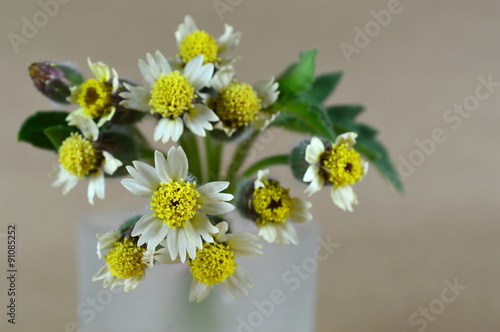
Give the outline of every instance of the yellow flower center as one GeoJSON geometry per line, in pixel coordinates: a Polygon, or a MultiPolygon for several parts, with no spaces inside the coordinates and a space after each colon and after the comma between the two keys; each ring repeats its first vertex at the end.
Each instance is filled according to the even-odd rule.
{"type": "Polygon", "coordinates": [[[218,59],[218,46],[214,38],[209,34],[204,31],[197,30],[184,38],[179,47],[180,55],[184,63],[186,63],[193,58],[200,54],[204,54],[204,64],[209,63],[215,63],[218,59]]]}
{"type": "Polygon", "coordinates": [[[347,144],[342,144],[338,146],[332,143],[332,147],[323,153],[321,157],[322,169],[326,174],[323,175],[333,184],[335,188],[353,184],[358,181],[364,174],[360,156],[354,149],[350,149],[347,144]]]}
{"type": "Polygon", "coordinates": [[[293,198],[290,197],[289,193],[289,189],[284,189],[277,180],[269,182],[267,180],[263,182],[265,186],[254,190],[252,202],[254,211],[260,215],[260,220],[257,221],[263,225],[269,222],[273,222],[277,223],[280,222],[284,223],[290,213],[290,209],[293,203],[293,198]]]}
{"type": "Polygon", "coordinates": [[[192,219],[201,205],[198,204],[199,192],[195,189],[196,183],[185,182],[183,178],[178,182],[174,182],[171,178],[167,184],[162,182],[160,188],[153,193],[150,205],[154,215],[160,219],[171,228],[182,227],[186,226],[186,222],[192,219]]]}
{"type": "Polygon", "coordinates": [[[253,88],[249,85],[245,83],[233,82],[221,90],[217,96],[215,103],[216,103],[216,110],[217,114],[226,127],[233,128],[239,128],[247,125],[256,118],[257,114],[261,107],[261,102],[253,88]]]}
{"type": "Polygon", "coordinates": [[[237,265],[235,262],[235,254],[230,249],[228,245],[217,243],[205,243],[202,250],[197,250],[195,259],[191,261],[188,265],[191,266],[190,271],[194,279],[207,285],[211,285],[220,283],[233,274],[237,265]]]}
{"type": "Polygon", "coordinates": [[[111,250],[104,256],[110,272],[114,277],[126,279],[143,275],[146,264],[142,262],[144,254],[143,254],[146,249],[142,247],[137,247],[137,244],[127,238],[125,238],[123,242],[116,241],[112,250],[111,250]]]}
{"type": "Polygon", "coordinates": [[[80,90],[80,94],[78,96],[77,101],[83,108],[85,114],[93,118],[101,117],[108,110],[111,105],[111,86],[104,81],[98,81],[95,79],[90,79],[81,84],[80,90]]]}
{"type": "Polygon", "coordinates": [[[191,108],[194,97],[195,99],[194,88],[184,75],[177,71],[166,74],[162,73],[152,86],[150,105],[152,108],[152,113],[157,112],[163,117],[176,118],[191,108]]]}
{"type": "Polygon", "coordinates": [[[59,161],[64,169],[65,169],[71,174],[79,177],[83,177],[94,171],[96,171],[102,159],[102,154],[98,152],[91,142],[77,133],[72,133],[69,137],[64,140],[59,150],[59,161]]]}

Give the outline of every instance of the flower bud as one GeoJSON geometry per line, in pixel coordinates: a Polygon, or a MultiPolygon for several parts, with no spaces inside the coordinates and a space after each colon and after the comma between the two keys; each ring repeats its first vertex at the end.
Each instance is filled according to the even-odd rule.
{"type": "Polygon", "coordinates": [[[55,102],[65,104],[69,103],[66,98],[70,96],[70,86],[79,85],[82,83],[83,79],[80,73],[73,68],[53,61],[45,61],[43,62],[34,63],[30,65],[29,70],[30,75],[37,90],[50,99],[55,102]]]}
{"type": "Polygon", "coordinates": [[[235,197],[235,202],[236,207],[240,214],[242,216],[249,219],[254,221],[258,219],[258,215],[250,206],[255,188],[254,184],[255,178],[246,179],[238,184],[237,191],[235,197]]]}
{"type": "Polygon", "coordinates": [[[293,148],[290,158],[291,168],[292,172],[294,176],[298,181],[303,182],[303,178],[306,171],[309,165],[306,161],[305,158],[307,145],[310,143],[310,140],[305,140],[293,148]]]}

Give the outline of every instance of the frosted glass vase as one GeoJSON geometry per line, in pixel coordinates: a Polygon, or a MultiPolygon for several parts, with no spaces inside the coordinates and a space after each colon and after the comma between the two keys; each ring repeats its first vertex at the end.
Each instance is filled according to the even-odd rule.
{"type": "MultiPolygon", "coordinates": [[[[104,259],[99,260],[96,254],[97,234],[116,229],[125,220],[133,214],[129,212],[103,211],[89,215],[80,221],[77,226],[78,296],[77,312],[80,331],[88,332],[235,332],[313,332],[315,324],[315,308],[317,296],[317,286],[318,252],[321,248],[318,225],[315,221],[296,226],[300,241],[299,246],[289,245],[268,244],[263,241],[263,256],[250,258],[238,257],[237,261],[247,270],[255,286],[249,289],[249,295],[235,300],[218,287],[214,287],[210,295],[201,303],[192,303],[187,300],[192,279],[188,267],[182,264],[174,265],[165,265],[159,264],[147,271],[146,278],[133,290],[123,294],[123,287],[117,287],[112,291],[103,288],[102,281],[92,282],[91,278],[105,263],[104,259]]],[[[256,234],[256,226],[234,214],[228,220],[233,231],[248,231],[256,234]]]]}

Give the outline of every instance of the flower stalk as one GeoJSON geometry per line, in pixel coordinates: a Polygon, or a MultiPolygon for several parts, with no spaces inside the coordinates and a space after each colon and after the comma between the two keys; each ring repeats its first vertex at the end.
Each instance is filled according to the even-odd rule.
{"type": "Polygon", "coordinates": [[[188,14],[175,33],[178,50],[173,57],[167,58],[158,50],[137,61],[144,85],[136,84],[119,78],[116,70],[104,63],[87,61],[92,77],[86,79],[70,66],[53,61],[38,62],[30,65],[29,72],[36,89],[51,100],[75,108],[67,111],[39,111],[28,118],[21,127],[17,139],[59,154],[53,186],[61,186],[64,195],[81,180],[88,182],[87,201],[93,205],[95,197],[104,199],[106,178],[128,176],[120,182],[130,193],[147,200],[148,208],[128,220],[117,230],[98,235],[97,254],[105,263],[93,278],[111,289],[122,285],[125,292],[136,288],[154,264],[186,264],[193,278],[188,299],[198,302],[205,300],[212,288],[220,286],[236,299],[240,294],[247,295],[252,282],[244,267],[239,265],[239,256],[260,256],[259,238],[271,243],[298,245],[300,239],[293,224],[310,222],[312,203],[290,193],[294,190],[273,176],[268,168],[279,165],[290,167],[295,178],[302,184],[309,184],[303,193],[311,195],[329,186],[333,203],[342,210],[351,211],[358,202],[353,187],[367,174],[370,161],[399,189],[403,189],[385,148],[376,138],[377,130],[354,119],[364,109],[356,105],[323,106],[329,94],[334,91],[341,75],[337,72],[316,76],[314,72],[316,49],[300,53],[300,62],[292,64],[278,77],[270,76],[251,85],[237,78],[235,67],[238,58],[230,55],[242,36],[226,23],[222,36],[216,38],[198,27],[188,14]],[[293,148],[280,142],[286,151],[258,160],[255,145],[259,134],[276,125],[308,137],[293,148]],[[256,226],[257,234],[235,232],[224,216],[236,207],[243,217],[256,226]],[[135,125],[147,115],[157,121],[154,130],[144,134],[135,125]],[[224,148],[237,145],[228,165],[223,165],[224,148]],[[148,139],[165,145],[166,155],[150,146],[148,139]]]}

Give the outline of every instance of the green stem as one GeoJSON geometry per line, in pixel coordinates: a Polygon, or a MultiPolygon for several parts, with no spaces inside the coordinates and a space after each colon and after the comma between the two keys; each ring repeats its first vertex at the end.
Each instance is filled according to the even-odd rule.
{"type": "Polygon", "coordinates": [[[242,175],[244,177],[249,177],[255,173],[259,170],[274,165],[288,165],[289,163],[289,155],[275,155],[277,156],[272,156],[261,160],[255,163],[248,168],[242,175]]]}
{"type": "Polygon", "coordinates": [[[237,176],[238,171],[241,165],[244,161],[247,156],[248,152],[254,141],[259,134],[259,131],[254,131],[251,136],[242,142],[238,145],[234,154],[233,159],[228,169],[226,180],[230,182],[230,188],[227,190],[233,191],[236,186],[235,180],[237,176]]]}
{"type": "Polygon", "coordinates": [[[189,161],[189,172],[195,176],[199,180],[197,181],[202,181],[202,172],[200,156],[199,152],[198,143],[195,135],[190,133],[186,133],[180,138],[179,143],[183,148],[189,161]]]}
{"type": "Polygon", "coordinates": [[[209,179],[213,178],[213,174],[214,170],[212,169],[213,157],[212,147],[211,140],[209,136],[206,136],[204,140],[205,140],[205,155],[206,161],[205,166],[205,173],[206,177],[204,180],[204,184],[208,178],[209,183],[211,180],[209,179]]]}
{"type": "Polygon", "coordinates": [[[220,173],[220,169],[222,154],[222,150],[223,146],[222,142],[215,140],[211,140],[211,148],[210,150],[212,155],[211,160],[211,172],[208,177],[209,178],[209,182],[214,181],[218,181],[219,179],[220,173]]]}
{"type": "Polygon", "coordinates": [[[133,137],[136,143],[136,150],[138,153],[139,159],[154,161],[154,154],[155,150],[151,148],[142,134],[137,128],[136,126],[131,126],[132,134],[133,132],[133,137]]]}

